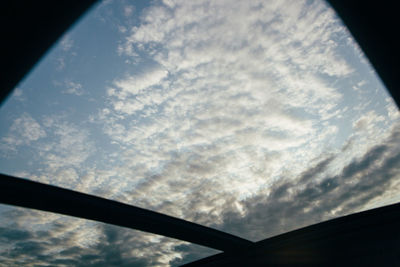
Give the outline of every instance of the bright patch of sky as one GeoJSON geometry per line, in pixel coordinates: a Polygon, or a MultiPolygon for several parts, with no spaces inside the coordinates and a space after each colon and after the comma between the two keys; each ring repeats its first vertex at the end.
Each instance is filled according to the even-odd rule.
{"type": "MultiPolygon", "coordinates": [[[[0,110],[1,172],[125,202],[213,227],[253,240],[258,240],[327,219],[399,201],[400,178],[398,165],[400,156],[399,117],[397,108],[359,48],[333,11],[323,1],[105,1],[99,4],[65,34],[14,92],[0,110]]],[[[55,215],[2,206],[1,211],[9,217],[0,221],[2,231],[19,231],[19,239],[1,239],[3,251],[0,258],[4,262],[29,265],[32,260],[38,264],[69,260],[72,265],[110,264],[107,257],[83,257],[117,252],[122,263],[165,266],[179,264],[210,255],[213,251],[171,239],[55,215]],[[30,254],[22,248],[28,242],[38,250],[30,254]]]]}

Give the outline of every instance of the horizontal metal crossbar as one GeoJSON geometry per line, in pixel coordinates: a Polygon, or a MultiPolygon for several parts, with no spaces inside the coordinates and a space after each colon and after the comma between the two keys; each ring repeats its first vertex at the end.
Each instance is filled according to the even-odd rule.
{"type": "Polygon", "coordinates": [[[253,244],[252,242],[230,234],[211,228],[156,212],[99,197],[78,192],[71,190],[14,177],[2,174],[0,174],[0,202],[6,204],[62,214],[106,223],[161,235],[204,246],[223,251],[232,251],[245,248],[253,244]]]}

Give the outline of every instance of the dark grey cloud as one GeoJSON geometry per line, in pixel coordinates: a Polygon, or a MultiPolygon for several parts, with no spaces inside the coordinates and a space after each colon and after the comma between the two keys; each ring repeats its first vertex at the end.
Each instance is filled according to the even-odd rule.
{"type": "Polygon", "coordinates": [[[2,242],[9,241],[15,241],[28,239],[32,237],[31,233],[29,231],[17,229],[9,229],[4,227],[0,227],[0,239],[2,242]]]}
{"type": "Polygon", "coordinates": [[[385,142],[370,148],[360,159],[355,159],[342,169],[339,174],[332,176],[326,175],[321,179],[316,178],[326,171],[336,158],[340,158],[341,154],[326,157],[303,173],[295,180],[282,179],[271,186],[269,194],[263,196],[259,195],[245,200],[242,203],[246,212],[245,216],[231,210],[226,211],[223,216],[223,223],[215,226],[215,227],[252,240],[257,240],[315,223],[362,210],[368,202],[381,195],[390,188],[392,182],[399,178],[400,172],[400,129],[396,128],[385,142]]]}
{"type": "Polygon", "coordinates": [[[160,254],[153,258],[142,258],[129,253],[134,247],[146,249],[146,244],[139,242],[133,238],[137,232],[117,227],[101,224],[102,236],[97,244],[89,248],[74,246],[69,241],[69,237],[51,238],[47,236],[43,238],[43,232],[28,231],[15,228],[17,226],[2,227],[0,231],[2,245],[12,245],[7,249],[0,250],[0,259],[9,266],[84,266],[148,266],[153,266],[159,264],[158,260],[162,253],[160,249],[160,254]],[[54,252],[49,252],[50,247],[60,251],[54,252]]]}

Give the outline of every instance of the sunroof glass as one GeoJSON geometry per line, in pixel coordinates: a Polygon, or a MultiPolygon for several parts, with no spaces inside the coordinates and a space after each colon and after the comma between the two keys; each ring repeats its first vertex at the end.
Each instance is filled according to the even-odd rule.
{"type": "MultiPolygon", "coordinates": [[[[25,80],[18,85],[10,99],[2,106],[0,116],[1,172],[108,198],[164,213],[225,231],[255,241],[324,220],[399,201],[399,115],[397,109],[362,52],[334,12],[324,1],[103,1],[92,10],[73,28],[67,32],[25,80]]],[[[185,246],[160,238],[156,247],[167,247],[160,253],[142,254],[130,247],[121,255],[121,263],[136,258],[147,266],[159,261],[161,265],[182,263],[199,255],[206,256],[215,253],[193,245],[185,246]]],[[[37,225],[22,230],[35,237],[38,229],[53,233],[56,221],[42,225],[38,219],[37,225]]],[[[85,246],[93,251],[105,235],[95,231],[89,235],[93,242],[85,246]]],[[[8,223],[21,221],[3,205],[8,223]]],[[[135,238],[135,247],[147,247],[147,238],[135,238]]],[[[61,251],[84,246],[70,241],[61,251]]],[[[89,232],[91,223],[82,223],[82,235],[89,232]]]]}

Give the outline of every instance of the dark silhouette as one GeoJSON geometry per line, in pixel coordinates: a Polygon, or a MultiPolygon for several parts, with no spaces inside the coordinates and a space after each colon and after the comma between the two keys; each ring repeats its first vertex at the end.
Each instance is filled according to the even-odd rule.
{"type": "Polygon", "coordinates": [[[346,216],[317,224],[257,242],[248,248],[244,248],[239,252],[226,252],[191,263],[184,266],[400,266],[400,248],[398,244],[400,237],[399,223],[400,217],[400,204],[388,206],[346,216]]]}
{"type": "Polygon", "coordinates": [[[400,87],[400,53],[399,49],[400,45],[400,40],[397,34],[399,30],[398,10],[396,1],[385,0],[383,1],[374,1],[370,0],[362,1],[328,0],[328,1],[341,18],[366,55],[395,101],[398,107],[400,107],[400,95],[399,91],[400,87]]]}

